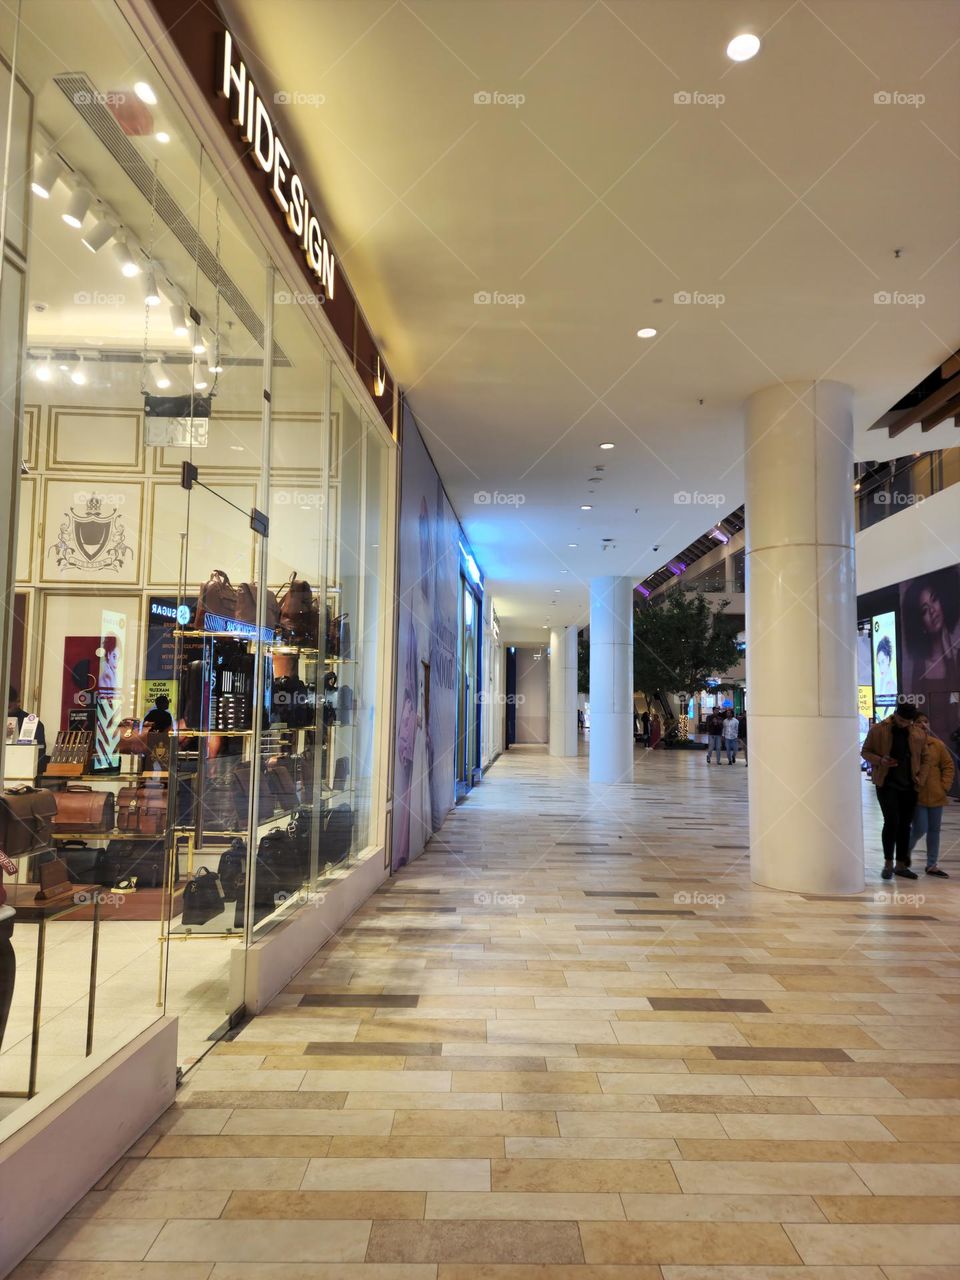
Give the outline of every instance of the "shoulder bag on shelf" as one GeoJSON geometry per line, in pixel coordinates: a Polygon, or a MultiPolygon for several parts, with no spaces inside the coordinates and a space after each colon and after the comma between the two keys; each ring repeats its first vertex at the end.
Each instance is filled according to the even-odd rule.
{"type": "Polygon", "coordinates": [[[291,768],[292,761],[278,759],[267,763],[261,782],[261,789],[266,784],[272,795],[275,805],[284,812],[294,809],[297,804],[296,786],[291,768]]]}
{"type": "MultiPolygon", "coordinates": [[[[249,760],[238,764],[233,776],[236,792],[236,805],[242,826],[246,826],[249,811],[251,782],[251,768],[249,760]]],[[[268,772],[266,766],[261,773],[258,797],[258,822],[264,822],[273,817],[276,807],[275,794],[269,783],[268,772]]]]}
{"type": "Polygon", "coordinates": [[[96,791],[89,785],[72,784],[55,794],[56,812],[53,818],[53,832],[60,831],[82,833],[105,833],[113,830],[115,825],[115,802],[113,793],[108,791],[96,791]]]}
{"type": "Polygon", "coordinates": [[[345,860],[349,854],[353,836],[353,814],[349,805],[340,805],[329,811],[324,815],[320,838],[320,862],[336,865],[345,860]]]}
{"type": "MultiPolygon", "coordinates": [[[[257,584],[241,583],[236,587],[236,601],[234,617],[238,620],[251,624],[257,624],[258,590],[257,584]]],[[[265,605],[264,626],[273,630],[277,627],[279,619],[279,608],[277,595],[267,587],[265,605]]]]}
{"type": "Polygon", "coordinates": [[[319,642],[319,618],[317,606],[311,586],[306,580],[298,579],[294,572],[278,593],[279,609],[279,626],[285,637],[294,643],[317,647],[319,642]]]}
{"type": "Polygon", "coordinates": [[[286,829],[277,829],[267,833],[261,840],[258,847],[256,871],[258,886],[262,883],[265,892],[289,894],[299,889],[303,883],[300,867],[300,858],[295,844],[286,829]]]}
{"type": "Polygon", "coordinates": [[[214,569],[210,577],[199,589],[195,618],[195,628],[204,629],[208,612],[219,617],[232,618],[236,617],[237,601],[237,592],[224,570],[214,569]]]}
{"type": "Polygon", "coordinates": [[[7,788],[0,795],[0,846],[9,857],[21,856],[46,850],[51,847],[52,824],[57,808],[55,796],[51,791],[26,785],[7,788]]]}
{"type": "Polygon", "coordinates": [[[224,910],[225,899],[218,876],[202,865],[187,882],[183,892],[183,907],[181,921],[182,925],[191,926],[202,925],[219,915],[224,910]]]}
{"type": "Polygon", "coordinates": [[[95,881],[95,869],[97,857],[101,851],[82,840],[59,840],[57,846],[57,853],[66,865],[70,881],[75,884],[88,884],[95,881]]]}
{"type": "Polygon", "coordinates": [[[96,882],[105,887],[112,888],[124,880],[136,878],[138,888],[161,888],[164,883],[165,857],[164,841],[160,839],[149,841],[122,839],[110,840],[105,850],[99,852],[93,877],[96,882]]]}
{"type": "Polygon", "coordinates": [[[243,839],[235,838],[230,845],[220,856],[217,872],[225,901],[233,901],[237,899],[238,887],[245,873],[247,851],[243,839]]]}
{"type": "Polygon", "coordinates": [[[206,762],[205,773],[196,773],[194,781],[199,786],[202,780],[203,788],[198,797],[199,814],[201,831],[234,831],[247,826],[246,809],[239,809],[236,777],[237,759],[233,756],[218,756],[206,762]]]}

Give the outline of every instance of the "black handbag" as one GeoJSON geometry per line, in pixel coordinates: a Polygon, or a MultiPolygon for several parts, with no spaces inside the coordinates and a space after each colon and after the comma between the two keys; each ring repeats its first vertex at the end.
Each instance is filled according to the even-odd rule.
{"type": "MultiPolygon", "coordinates": [[[[254,887],[254,924],[273,912],[276,906],[274,891],[258,874],[254,887]]],[[[234,928],[243,928],[245,920],[246,874],[242,872],[237,884],[236,906],[234,916],[234,928]]]]}
{"type": "Polygon", "coordinates": [[[164,838],[149,840],[121,839],[109,840],[106,848],[99,851],[94,868],[93,880],[104,887],[111,888],[123,881],[136,877],[138,889],[163,887],[164,882],[165,860],[164,838]]]}
{"type": "Polygon", "coordinates": [[[84,840],[58,840],[57,851],[67,868],[71,883],[88,884],[95,881],[95,871],[100,850],[90,846],[84,840]]]}
{"type": "Polygon", "coordinates": [[[287,830],[279,829],[270,832],[262,838],[258,847],[256,873],[258,891],[262,884],[265,895],[268,891],[274,895],[280,893],[289,894],[299,889],[303,883],[297,847],[287,830]]]}
{"type": "Polygon", "coordinates": [[[350,851],[353,834],[353,814],[349,805],[340,805],[325,814],[320,840],[320,862],[336,865],[346,859],[350,851]]]}
{"type": "Polygon", "coordinates": [[[245,874],[246,860],[246,846],[243,840],[235,838],[230,845],[220,856],[217,872],[225,901],[233,901],[237,899],[238,893],[238,887],[245,874]]]}
{"type": "Polygon", "coordinates": [[[224,909],[225,899],[218,876],[204,867],[200,867],[184,888],[182,917],[181,921],[183,925],[202,925],[221,913],[224,909]]]}

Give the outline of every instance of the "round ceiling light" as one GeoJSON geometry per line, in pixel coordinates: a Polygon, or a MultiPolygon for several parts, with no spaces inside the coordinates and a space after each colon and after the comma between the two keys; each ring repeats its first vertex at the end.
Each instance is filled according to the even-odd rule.
{"type": "Polygon", "coordinates": [[[137,97],[147,105],[153,106],[157,104],[158,99],[152,87],[145,81],[135,82],[134,91],[137,97]]]}
{"type": "Polygon", "coordinates": [[[602,442],[599,447],[603,450],[609,450],[614,448],[615,444],[611,442],[602,442]]]}
{"type": "Polygon", "coordinates": [[[731,39],[727,46],[726,51],[728,57],[735,62],[742,62],[752,59],[759,51],[761,44],[760,38],[751,32],[740,34],[731,39]]]}
{"type": "Polygon", "coordinates": [[[652,327],[642,327],[637,332],[637,336],[642,339],[649,339],[657,335],[657,330],[652,327]]]}
{"type": "Polygon", "coordinates": [[[593,509],[591,504],[581,504],[580,509],[583,511],[589,511],[593,509]]]}

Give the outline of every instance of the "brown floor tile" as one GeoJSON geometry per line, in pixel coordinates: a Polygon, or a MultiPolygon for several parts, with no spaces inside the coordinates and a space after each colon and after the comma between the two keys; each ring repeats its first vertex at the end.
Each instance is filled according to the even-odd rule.
{"type": "Polygon", "coordinates": [[[816,1196],[816,1203],[828,1220],[837,1223],[955,1223],[960,1221],[960,1197],[954,1196],[816,1196]]]}
{"type": "Polygon", "coordinates": [[[261,1136],[227,1135],[210,1136],[168,1135],[159,1139],[147,1158],[212,1157],[321,1157],[326,1156],[330,1141],[328,1136],[265,1135],[261,1136]]]}
{"type": "Polygon", "coordinates": [[[588,1262],[617,1263],[784,1265],[799,1264],[800,1258],[783,1229],[777,1224],[685,1222],[681,1231],[669,1223],[589,1223],[580,1224],[584,1255],[588,1262]]]}
{"type": "MultiPolygon", "coordinates": [[[[848,1161],[853,1159],[852,1145],[841,1141],[746,1139],[702,1140],[697,1139],[677,1139],[682,1159],[694,1161],[734,1160],[753,1161],[848,1161]]],[[[896,1146],[896,1143],[865,1144],[865,1146],[896,1146]]]]}
{"type": "Polygon", "coordinates": [[[544,1267],[580,1263],[584,1260],[578,1225],[572,1222],[456,1221],[425,1221],[421,1223],[405,1222],[373,1222],[366,1254],[366,1262],[535,1263],[544,1267]]]}
{"type": "Polygon", "coordinates": [[[503,1159],[505,1154],[504,1138],[497,1136],[478,1137],[408,1136],[395,1136],[383,1137],[362,1137],[352,1136],[334,1137],[327,1153],[328,1157],[385,1158],[503,1159]]]}
{"type": "Polygon", "coordinates": [[[555,1113],[530,1111],[505,1113],[501,1111],[432,1111],[426,1110],[406,1111],[398,1110],[395,1115],[392,1133],[397,1136],[423,1136],[427,1135],[448,1136],[560,1136],[555,1113]]]}
{"type": "Polygon", "coordinates": [[[629,1191],[672,1192],[680,1190],[669,1161],[647,1160],[592,1159],[503,1159],[491,1163],[491,1190],[506,1192],[612,1192],[629,1191]]]}
{"type": "Polygon", "coordinates": [[[358,1192],[325,1190],[321,1191],[250,1192],[237,1190],[231,1194],[221,1216],[225,1218],[248,1219],[338,1219],[383,1220],[422,1219],[427,1195],[423,1192],[358,1192]]]}
{"type": "Polygon", "coordinates": [[[816,1114],[817,1110],[808,1098],[797,1097],[781,1098],[777,1097],[735,1096],[702,1096],[689,1094],[685,1095],[654,1095],[660,1111],[723,1113],[752,1113],[773,1114],[777,1113],[798,1114],[816,1114]]]}

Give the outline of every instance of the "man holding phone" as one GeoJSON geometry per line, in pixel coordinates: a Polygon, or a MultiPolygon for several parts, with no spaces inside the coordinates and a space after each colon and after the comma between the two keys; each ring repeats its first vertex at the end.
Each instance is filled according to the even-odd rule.
{"type": "Polygon", "coordinates": [[[882,839],[884,859],[882,878],[889,879],[894,875],[909,879],[918,879],[917,874],[911,869],[910,840],[912,822],[917,801],[917,788],[925,736],[916,725],[917,709],[911,704],[901,701],[892,715],[872,725],[863,744],[861,755],[871,765],[872,777],[883,816],[882,839]]]}

